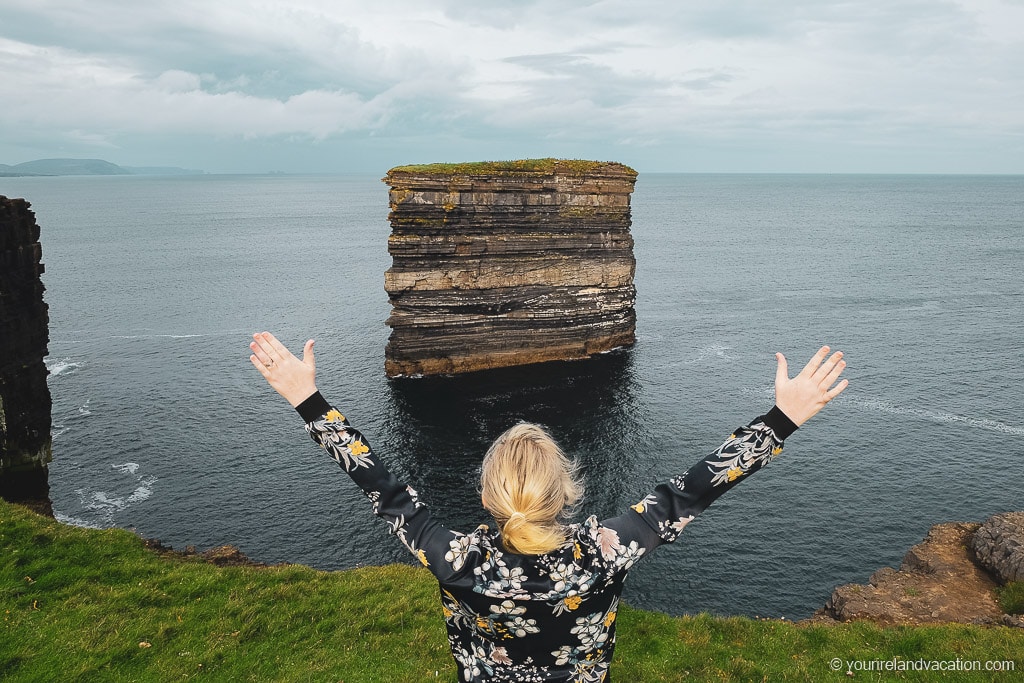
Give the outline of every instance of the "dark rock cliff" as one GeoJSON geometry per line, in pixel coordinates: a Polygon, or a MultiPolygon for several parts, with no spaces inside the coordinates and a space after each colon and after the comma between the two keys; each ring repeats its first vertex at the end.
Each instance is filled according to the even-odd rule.
{"type": "Polygon", "coordinates": [[[391,235],[388,248],[394,262],[384,279],[393,308],[388,324],[393,330],[386,351],[387,376],[446,374],[553,360],[577,359],[635,343],[635,324],[630,199],[637,173],[622,164],[546,159],[508,162],[406,166],[391,169],[383,180],[390,185],[391,235]]]}
{"type": "Polygon", "coordinates": [[[48,481],[48,464],[51,459],[51,398],[46,380],[47,372],[43,359],[47,355],[48,335],[48,310],[43,298],[40,230],[27,201],[0,196],[0,496],[10,501],[27,503],[38,510],[51,514],[48,481]]]}

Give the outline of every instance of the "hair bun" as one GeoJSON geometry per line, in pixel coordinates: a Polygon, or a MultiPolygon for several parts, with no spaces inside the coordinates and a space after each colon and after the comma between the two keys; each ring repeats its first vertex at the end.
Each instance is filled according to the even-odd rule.
{"type": "Polygon", "coordinates": [[[514,529],[522,526],[528,522],[526,515],[520,511],[513,511],[504,525],[514,529]]]}

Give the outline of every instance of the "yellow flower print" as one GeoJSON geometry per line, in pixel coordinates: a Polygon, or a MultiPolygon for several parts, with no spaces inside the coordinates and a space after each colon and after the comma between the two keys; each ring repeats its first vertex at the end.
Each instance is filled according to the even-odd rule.
{"type": "Polygon", "coordinates": [[[352,455],[357,456],[369,452],[369,448],[361,441],[353,441],[349,446],[349,450],[352,455]]]}
{"type": "Polygon", "coordinates": [[[425,567],[429,567],[429,563],[423,549],[419,549],[415,552],[419,560],[425,567]]]}
{"type": "Polygon", "coordinates": [[[738,467],[734,467],[727,470],[728,481],[733,481],[743,475],[743,470],[738,467]]]}
{"type": "Polygon", "coordinates": [[[580,605],[582,601],[581,597],[577,595],[566,596],[563,601],[569,610],[576,610],[580,605]]]}
{"type": "Polygon", "coordinates": [[[736,434],[735,433],[731,433],[729,436],[729,439],[734,439],[736,438],[736,434]]]}
{"type": "Polygon", "coordinates": [[[640,514],[644,513],[647,509],[648,504],[652,503],[657,504],[657,500],[653,495],[649,495],[635,505],[631,506],[633,510],[640,514]]]}
{"type": "Polygon", "coordinates": [[[445,619],[451,618],[453,615],[453,613],[448,607],[444,606],[442,608],[443,615],[445,619]]]}
{"type": "Polygon", "coordinates": [[[609,628],[614,622],[616,618],[616,612],[609,612],[605,619],[603,623],[605,628],[609,628]]]}
{"type": "Polygon", "coordinates": [[[772,456],[777,455],[781,453],[783,449],[781,446],[777,446],[772,449],[772,456]]]}
{"type": "Polygon", "coordinates": [[[574,542],[574,552],[573,550],[574,559],[579,560],[582,558],[582,551],[580,546],[578,542],[574,542]]]}
{"type": "Polygon", "coordinates": [[[344,421],[345,417],[336,409],[331,409],[325,416],[325,420],[329,422],[337,422],[344,421]]]}

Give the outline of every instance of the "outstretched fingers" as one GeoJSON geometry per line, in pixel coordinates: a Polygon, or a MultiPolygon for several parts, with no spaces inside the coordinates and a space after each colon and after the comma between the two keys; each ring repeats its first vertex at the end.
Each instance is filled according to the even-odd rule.
{"type": "Polygon", "coordinates": [[[846,366],[846,362],[842,359],[843,355],[842,352],[837,352],[823,365],[821,371],[824,373],[820,383],[821,388],[827,389],[835,383],[846,366]]]}
{"type": "Polygon", "coordinates": [[[826,345],[821,347],[809,361],[801,371],[799,375],[807,377],[813,376],[815,372],[817,372],[821,366],[830,350],[830,347],[826,345]]]}
{"type": "Polygon", "coordinates": [[[833,388],[826,392],[825,397],[826,403],[831,401],[848,387],[849,383],[847,379],[843,379],[833,388]]]}

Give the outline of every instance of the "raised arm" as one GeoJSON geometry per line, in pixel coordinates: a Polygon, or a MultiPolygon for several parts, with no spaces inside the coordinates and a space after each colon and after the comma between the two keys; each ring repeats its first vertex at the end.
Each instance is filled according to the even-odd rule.
{"type": "Polygon", "coordinates": [[[462,569],[461,555],[455,551],[467,552],[460,540],[464,535],[446,529],[432,519],[426,506],[419,501],[415,490],[398,480],[375,455],[365,437],[349,423],[342,413],[328,403],[316,388],[313,340],[306,341],[301,362],[269,332],[256,333],[250,347],[250,360],[271,386],[293,406],[305,422],[307,433],[352,479],[370,500],[375,514],[387,522],[391,533],[397,536],[415,557],[442,580],[451,577],[462,569]]]}
{"type": "Polygon", "coordinates": [[[737,429],[713,452],[678,476],[662,484],[623,515],[601,522],[602,545],[610,547],[604,559],[631,563],[629,559],[663,543],[674,541],[686,525],[720,496],[751,474],[762,468],[781,453],[785,439],[848,386],[847,379],[836,383],[846,364],[840,351],[829,356],[829,347],[823,346],[796,377],[789,379],[786,360],[782,353],[776,354],[775,405],[768,413],[737,429]]]}

